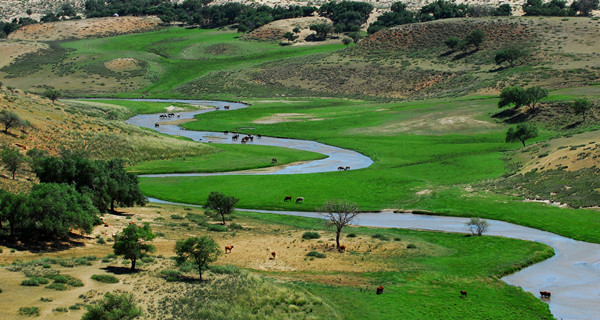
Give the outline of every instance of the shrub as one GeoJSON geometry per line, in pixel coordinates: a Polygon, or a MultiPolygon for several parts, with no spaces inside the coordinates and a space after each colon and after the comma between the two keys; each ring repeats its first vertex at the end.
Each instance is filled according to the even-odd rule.
{"type": "Polygon", "coordinates": [[[229,229],[234,230],[243,230],[243,226],[237,223],[233,222],[229,224],[229,229]]]}
{"type": "Polygon", "coordinates": [[[170,216],[172,218],[170,219],[179,220],[183,220],[184,218],[185,217],[178,215],[174,214],[170,216]]]}
{"type": "Polygon", "coordinates": [[[407,247],[409,249],[416,249],[417,247],[416,245],[411,243],[412,244],[408,244],[407,247]]]}
{"type": "Polygon", "coordinates": [[[52,268],[51,267],[51,265],[47,263],[45,263],[41,266],[46,269],[52,268]]]}
{"type": "Polygon", "coordinates": [[[83,315],[82,320],[106,319],[105,316],[108,312],[118,315],[127,315],[127,318],[121,317],[118,319],[135,319],[143,314],[142,309],[136,305],[132,294],[128,293],[116,294],[106,293],[103,299],[99,301],[96,305],[88,306],[88,310],[86,314],[83,315]]]}
{"type": "Polygon", "coordinates": [[[97,241],[98,244],[106,244],[106,240],[105,242],[104,238],[100,237],[97,241]]]}
{"type": "Polygon", "coordinates": [[[307,253],[306,256],[320,258],[326,258],[326,255],[324,253],[320,253],[316,251],[311,251],[307,253]]]}
{"type": "Polygon", "coordinates": [[[317,232],[304,232],[302,236],[303,239],[317,239],[321,238],[321,235],[317,232]]]}
{"type": "Polygon", "coordinates": [[[63,283],[56,283],[56,282],[44,287],[46,288],[55,290],[60,291],[64,291],[68,290],[68,287],[63,283]]]}
{"type": "Polygon", "coordinates": [[[242,270],[235,266],[231,265],[220,266],[212,265],[214,266],[209,266],[209,270],[214,273],[219,274],[238,274],[242,273],[242,270]]]}
{"type": "Polygon", "coordinates": [[[111,275],[101,275],[95,274],[91,276],[91,279],[94,280],[105,283],[118,283],[119,281],[119,279],[111,275]]]}
{"type": "Polygon", "coordinates": [[[73,310],[80,310],[83,305],[84,304],[77,303],[76,304],[69,306],[68,309],[73,310]]]}
{"type": "Polygon", "coordinates": [[[161,270],[160,272],[160,276],[169,282],[179,281],[181,275],[180,271],[167,269],[168,270],[161,270]]]}
{"type": "Polygon", "coordinates": [[[48,298],[42,297],[40,299],[41,302],[52,302],[53,300],[48,298]]]}
{"type": "Polygon", "coordinates": [[[349,233],[347,236],[347,237],[352,238],[353,238],[357,237],[356,233],[349,233]]]}
{"type": "Polygon", "coordinates": [[[401,241],[401,238],[400,237],[396,237],[395,236],[394,241],[401,241]]]}
{"type": "Polygon", "coordinates": [[[382,234],[377,233],[377,234],[372,235],[371,237],[375,239],[379,239],[383,241],[388,241],[389,239],[388,237],[382,234]]]}
{"type": "Polygon", "coordinates": [[[146,257],[142,257],[141,261],[144,263],[151,263],[155,261],[151,256],[144,256],[146,257]]]}
{"type": "Polygon", "coordinates": [[[64,275],[54,274],[49,274],[44,276],[46,278],[54,280],[55,283],[66,283],[69,281],[69,277],[64,275]]]}
{"type": "Polygon", "coordinates": [[[38,286],[41,284],[33,278],[30,279],[26,279],[21,282],[21,285],[24,286],[38,286]]]}
{"type": "Polygon", "coordinates": [[[74,278],[72,278],[66,283],[69,285],[75,287],[83,287],[84,285],[82,281],[78,279],[74,278]]]}
{"type": "Polygon", "coordinates": [[[212,225],[208,225],[207,230],[207,231],[224,232],[228,231],[228,228],[226,226],[220,225],[216,225],[210,224],[212,225]]]}
{"type": "Polygon", "coordinates": [[[68,309],[64,307],[58,307],[52,310],[55,312],[68,312],[68,309]]]}
{"type": "Polygon", "coordinates": [[[39,308],[37,307],[20,307],[18,311],[18,314],[24,316],[39,316],[39,308]]]}

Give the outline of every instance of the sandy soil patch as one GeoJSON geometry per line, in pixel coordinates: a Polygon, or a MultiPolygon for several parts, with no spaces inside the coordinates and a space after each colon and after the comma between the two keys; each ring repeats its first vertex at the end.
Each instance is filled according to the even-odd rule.
{"type": "Polygon", "coordinates": [[[457,114],[449,115],[446,113],[436,113],[432,113],[406,120],[389,123],[374,127],[364,128],[354,131],[362,134],[377,133],[390,134],[403,133],[407,133],[423,135],[434,135],[452,133],[471,133],[496,127],[498,125],[488,122],[475,119],[471,115],[457,114]]]}
{"type": "Polygon", "coordinates": [[[7,37],[10,39],[49,41],[54,40],[79,39],[109,36],[120,34],[148,31],[157,28],[160,22],[159,18],[150,16],[146,17],[129,17],[118,17],[94,18],[79,20],[74,20],[28,25],[12,33],[7,37]]]}
{"type": "Polygon", "coordinates": [[[296,122],[308,120],[324,120],[321,118],[313,118],[311,114],[293,113],[279,113],[268,116],[258,119],[254,120],[253,123],[260,124],[271,124],[287,122],[296,122]]]}
{"type": "Polygon", "coordinates": [[[139,62],[137,59],[131,58],[118,58],[104,63],[105,67],[110,70],[118,72],[123,71],[131,71],[139,69],[139,62]]]}
{"type": "Polygon", "coordinates": [[[0,41],[0,68],[8,65],[14,61],[18,57],[25,54],[38,51],[42,49],[46,49],[50,46],[44,43],[21,42],[11,41],[0,41]]]}

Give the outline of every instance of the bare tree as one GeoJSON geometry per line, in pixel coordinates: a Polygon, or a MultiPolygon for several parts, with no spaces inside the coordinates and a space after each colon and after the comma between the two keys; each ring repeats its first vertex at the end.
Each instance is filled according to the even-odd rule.
{"type": "Polygon", "coordinates": [[[479,218],[480,217],[472,217],[466,224],[470,232],[474,235],[480,236],[487,231],[489,225],[487,221],[479,218]]]}
{"type": "Polygon", "coordinates": [[[330,200],[323,205],[320,211],[320,215],[324,217],[326,220],[325,224],[329,227],[335,227],[336,231],[336,247],[341,253],[340,246],[340,237],[342,229],[349,224],[360,213],[358,210],[358,205],[355,203],[343,200],[330,200]]]}

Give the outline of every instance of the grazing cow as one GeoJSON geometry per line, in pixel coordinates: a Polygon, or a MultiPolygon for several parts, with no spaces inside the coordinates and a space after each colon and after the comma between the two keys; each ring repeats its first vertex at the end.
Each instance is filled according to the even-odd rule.
{"type": "Polygon", "coordinates": [[[344,251],[345,253],[346,247],[345,245],[344,245],[340,245],[339,247],[339,251],[343,253],[344,251]]]}
{"type": "Polygon", "coordinates": [[[337,169],[341,171],[341,170],[345,170],[345,167],[341,166],[340,165],[337,169]]]}
{"type": "Polygon", "coordinates": [[[155,128],[158,128],[159,126],[159,124],[157,123],[155,123],[155,128]]]}
{"type": "Polygon", "coordinates": [[[347,166],[343,169],[346,170],[350,170],[350,166],[347,166]]]}
{"type": "Polygon", "coordinates": [[[460,291],[461,297],[467,297],[467,291],[460,290],[462,291],[460,291]]]}
{"type": "Polygon", "coordinates": [[[242,138],[241,142],[242,144],[246,144],[247,140],[246,138],[242,138]]]}
{"type": "Polygon", "coordinates": [[[292,197],[290,196],[285,196],[284,201],[285,202],[289,201],[290,203],[292,201],[292,197]]]}
{"type": "Polygon", "coordinates": [[[277,163],[277,159],[276,158],[272,158],[272,162],[273,164],[277,163]]]}
{"type": "Polygon", "coordinates": [[[104,223],[104,227],[109,227],[108,223],[104,223]]]}
{"type": "Polygon", "coordinates": [[[272,251],[271,254],[272,258],[270,259],[273,260],[276,258],[276,252],[274,251],[272,251]]]}
{"type": "Polygon", "coordinates": [[[381,294],[383,293],[384,288],[383,286],[379,286],[378,288],[377,286],[376,294],[380,295],[381,294]]]}
{"type": "Polygon", "coordinates": [[[551,297],[551,293],[547,291],[540,291],[541,298],[549,298],[551,297]]]}
{"type": "Polygon", "coordinates": [[[304,199],[303,197],[299,197],[296,199],[296,203],[303,203],[304,199]]]}
{"type": "Polygon", "coordinates": [[[180,114],[177,114],[177,118],[180,118],[180,114]]]}
{"type": "Polygon", "coordinates": [[[224,106],[225,111],[226,110],[229,110],[230,108],[230,106],[224,106]]]}
{"type": "Polygon", "coordinates": [[[240,135],[236,134],[232,136],[232,141],[237,141],[237,140],[239,136],[240,135]]]}
{"type": "Polygon", "coordinates": [[[257,135],[259,139],[263,136],[260,134],[257,135]]]}
{"type": "Polygon", "coordinates": [[[226,129],[226,131],[224,131],[224,134],[227,135],[229,133],[226,129]]]}
{"type": "Polygon", "coordinates": [[[225,246],[225,253],[231,253],[231,249],[232,250],[234,246],[225,246]]]}

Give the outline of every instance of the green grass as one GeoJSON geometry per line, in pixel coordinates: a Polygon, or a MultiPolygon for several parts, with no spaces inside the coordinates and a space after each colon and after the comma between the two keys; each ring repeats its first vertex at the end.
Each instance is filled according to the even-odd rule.
{"type": "MultiPolygon", "coordinates": [[[[467,192],[462,189],[485,180],[498,178],[506,172],[503,151],[519,148],[519,143],[508,144],[504,142],[507,125],[493,123],[489,116],[497,112],[497,97],[466,97],[457,99],[385,104],[329,99],[314,99],[307,102],[279,103],[255,102],[252,107],[227,113],[210,113],[199,116],[198,121],[186,124],[189,129],[218,130],[254,126],[262,134],[313,140],[358,151],[372,158],[375,162],[371,167],[359,170],[313,174],[270,176],[234,176],[147,178],[141,178],[141,189],[150,196],[170,201],[201,204],[210,191],[218,191],[240,198],[237,207],[282,210],[314,211],[329,199],[344,199],[357,202],[361,210],[379,210],[384,208],[425,209],[444,214],[498,219],[554,232],[581,240],[600,242],[600,236],[596,231],[600,224],[592,210],[557,209],[538,204],[522,203],[511,197],[480,192],[467,192]],[[258,124],[252,122],[277,113],[300,113],[304,115],[301,121],[267,124],[258,124]],[[463,125],[443,126],[437,119],[454,119],[466,116],[474,120],[463,125]],[[283,203],[282,198],[288,195],[305,197],[304,204],[283,203]],[[310,117],[324,120],[310,121],[310,117]],[[429,191],[424,194],[416,194],[421,191],[429,191]]],[[[542,141],[557,134],[547,129],[542,129],[536,141],[542,141]]]]}
{"type": "Polygon", "coordinates": [[[199,157],[189,156],[163,160],[144,161],[128,167],[128,171],[140,174],[163,173],[202,172],[217,172],[243,170],[269,167],[275,165],[284,165],[293,162],[320,159],[325,158],[323,154],[278,147],[254,145],[238,145],[212,144],[211,146],[215,148],[217,152],[199,157]],[[277,158],[277,164],[272,164],[272,158],[277,158]]]}
{"type": "Polygon", "coordinates": [[[101,275],[95,274],[91,276],[91,279],[94,280],[105,283],[118,283],[119,281],[119,279],[111,275],[101,275]]]}

